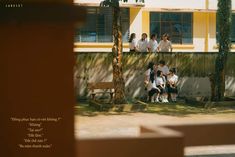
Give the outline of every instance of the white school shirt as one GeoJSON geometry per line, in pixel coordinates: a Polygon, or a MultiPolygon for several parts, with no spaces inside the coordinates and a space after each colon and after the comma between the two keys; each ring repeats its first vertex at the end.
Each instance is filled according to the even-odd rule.
{"type": "Polygon", "coordinates": [[[130,50],[134,50],[135,48],[136,46],[137,48],[137,40],[135,39],[133,39],[132,42],[129,43],[129,46],[130,50]]]}
{"type": "Polygon", "coordinates": [[[156,86],[163,85],[164,83],[164,81],[162,77],[157,77],[156,80],[156,86]]]}
{"type": "Polygon", "coordinates": [[[167,75],[169,72],[169,70],[168,66],[164,65],[162,68],[159,64],[158,69],[158,70],[162,71],[163,75],[167,75]]]}
{"type": "Polygon", "coordinates": [[[144,41],[140,40],[138,41],[137,46],[138,51],[143,52],[148,52],[147,48],[148,46],[148,42],[146,38],[144,41]]]}
{"type": "Polygon", "coordinates": [[[145,77],[148,79],[145,81],[149,81],[150,79],[150,77],[151,69],[148,69],[145,73],[145,77]]]}
{"type": "Polygon", "coordinates": [[[178,76],[174,74],[173,76],[168,76],[168,81],[174,83],[175,85],[178,81],[178,76]]]}
{"type": "Polygon", "coordinates": [[[148,92],[149,91],[152,89],[157,89],[156,85],[156,81],[154,80],[153,82],[149,81],[147,88],[148,92]]]}
{"type": "Polygon", "coordinates": [[[157,52],[158,44],[159,43],[155,40],[153,40],[151,39],[148,43],[148,47],[150,50],[150,52],[157,52]]]}
{"type": "Polygon", "coordinates": [[[161,40],[158,46],[160,50],[160,52],[170,52],[170,49],[172,49],[172,45],[170,41],[166,40],[167,41],[161,40]]]}

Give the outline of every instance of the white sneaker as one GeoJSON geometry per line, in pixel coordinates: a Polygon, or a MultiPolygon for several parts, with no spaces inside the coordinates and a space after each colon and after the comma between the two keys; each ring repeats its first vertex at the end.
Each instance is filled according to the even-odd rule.
{"type": "Polygon", "coordinates": [[[164,99],[162,99],[162,102],[165,103],[167,101],[164,99]]]}
{"type": "Polygon", "coordinates": [[[157,99],[156,97],[155,102],[159,103],[160,102],[158,98],[157,99]]]}
{"type": "Polygon", "coordinates": [[[151,98],[151,103],[154,103],[154,98],[151,98]]]}
{"type": "Polygon", "coordinates": [[[169,102],[166,98],[165,101],[166,103],[170,103],[169,102]]]}

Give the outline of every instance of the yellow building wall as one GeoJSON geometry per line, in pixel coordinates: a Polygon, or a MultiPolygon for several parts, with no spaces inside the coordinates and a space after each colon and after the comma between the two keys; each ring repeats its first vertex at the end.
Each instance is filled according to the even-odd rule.
{"type": "Polygon", "coordinates": [[[193,39],[194,51],[204,52],[206,48],[205,45],[207,41],[206,40],[206,34],[207,36],[206,32],[207,18],[207,13],[195,12],[193,14],[193,39]]]}
{"type": "Polygon", "coordinates": [[[207,52],[211,52],[218,51],[215,49],[216,43],[216,13],[208,13],[194,12],[193,17],[193,35],[194,51],[207,52]]]}
{"type": "Polygon", "coordinates": [[[209,37],[208,48],[210,52],[217,51],[219,50],[215,49],[216,45],[216,13],[210,13],[209,16],[209,37]]]}
{"type": "MultiPolygon", "coordinates": [[[[217,51],[219,50],[215,48],[216,46],[216,13],[194,12],[193,15],[193,43],[191,44],[183,45],[173,44],[173,52],[188,52],[192,51],[199,52],[208,52],[217,51]]],[[[130,33],[136,33],[137,37],[137,39],[141,39],[141,34],[145,32],[150,38],[150,11],[144,10],[140,8],[136,7],[138,8],[130,8],[130,33]]],[[[105,51],[109,52],[111,51],[112,43],[75,43],[75,51],[105,51]]],[[[128,44],[129,43],[124,43],[124,51],[129,51],[128,44]]]]}
{"type": "Polygon", "coordinates": [[[150,13],[147,11],[143,11],[142,14],[142,31],[143,33],[147,33],[148,37],[150,37],[150,13]]]}

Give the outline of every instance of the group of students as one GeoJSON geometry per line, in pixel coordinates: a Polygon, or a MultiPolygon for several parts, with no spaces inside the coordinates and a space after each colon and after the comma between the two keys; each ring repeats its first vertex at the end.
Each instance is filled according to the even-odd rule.
{"type": "Polygon", "coordinates": [[[169,35],[167,34],[163,34],[162,39],[158,44],[157,40],[157,36],[156,34],[152,34],[150,39],[148,42],[147,34],[145,33],[142,34],[141,39],[137,41],[135,32],[130,35],[129,42],[129,46],[130,52],[156,52],[172,52],[172,45],[170,40],[169,42],[169,35]]]}
{"type": "Polygon", "coordinates": [[[160,63],[155,64],[152,62],[149,63],[147,69],[147,70],[145,73],[145,82],[144,80],[145,86],[146,91],[147,89],[148,95],[148,101],[155,102],[159,102],[166,103],[170,101],[175,102],[176,102],[177,95],[178,91],[177,89],[178,77],[176,74],[176,69],[174,68],[169,69],[164,60],[162,60],[158,62],[160,63]]]}

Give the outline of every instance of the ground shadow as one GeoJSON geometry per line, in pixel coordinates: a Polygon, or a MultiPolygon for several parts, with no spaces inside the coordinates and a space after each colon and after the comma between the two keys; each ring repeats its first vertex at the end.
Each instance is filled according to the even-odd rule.
{"type": "Polygon", "coordinates": [[[83,116],[87,116],[91,117],[101,115],[111,116],[112,115],[131,115],[131,113],[145,113],[163,115],[173,116],[180,117],[184,117],[195,114],[208,115],[222,114],[235,113],[235,105],[212,105],[208,106],[203,103],[204,104],[198,104],[176,103],[160,103],[156,104],[152,103],[144,103],[147,105],[139,105],[135,103],[137,102],[132,101],[122,107],[118,106],[113,107],[108,110],[98,110],[95,108],[89,105],[88,102],[81,102],[76,105],[75,110],[75,115],[83,116]]]}
{"type": "Polygon", "coordinates": [[[235,154],[215,154],[211,155],[195,155],[185,156],[188,157],[235,157],[235,154]]]}

